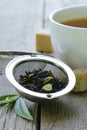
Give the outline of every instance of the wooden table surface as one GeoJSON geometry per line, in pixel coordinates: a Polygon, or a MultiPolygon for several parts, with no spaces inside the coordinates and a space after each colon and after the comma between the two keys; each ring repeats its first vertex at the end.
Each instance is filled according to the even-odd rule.
{"type": "MultiPolygon", "coordinates": [[[[34,51],[35,53],[35,34],[41,29],[49,29],[49,18],[48,20],[49,15],[53,10],[67,6],[70,6],[80,4],[87,4],[87,0],[0,0],[0,51],[26,51],[30,52],[34,51]]],[[[14,110],[7,110],[3,108],[0,108],[0,130],[87,130],[87,102],[86,100],[87,96],[87,92],[81,93],[82,94],[72,93],[71,91],[71,93],[59,98],[57,99],[59,100],[46,104],[41,103],[43,104],[34,103],[30,101],[27,101],[28,106],[33,116],[33,121],[28,121],[19,117],[15,114],[14,110]]],[[[4,71],[7,64],[11,59],[13,57],[1,57],[0,55],[0,72],[2,72],[0,75],[0,95],[9,94],[15,93],[16,91],[8,81],[5,76],[5,71],[4,71]]]]}

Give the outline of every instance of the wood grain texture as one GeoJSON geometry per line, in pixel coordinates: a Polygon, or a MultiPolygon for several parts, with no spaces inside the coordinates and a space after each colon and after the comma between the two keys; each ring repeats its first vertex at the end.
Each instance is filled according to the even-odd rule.
{"type": "MultiPolygon", "coordinates": [[[[43,4],[43,0],[21,0],[0,0],[0,50],[3,51],[1,50],[22,51],[35,51],[35,32],[38,28],[42,28],[42,16],[43,4]]],[[[27,103],[32,114],[34,119],[32,122],[27,121],[24,119],[22,119],[15,114],[14,110],[8,110],[1,108],[0,109],[0,130],[35,130],[39,127],[36,126],[38,125],[37,120],[37,111],[38,104],[33,103],[29,101],[27,101],[27,103]]],[[[9,60],[12,60],[7,58],[4,60],[5,59],[0,59],[0,71],[4,73],[1,75],[0,76],[0,95],[16,93],[15,89],[12,86],[8,81],[5,76],[5,67],[9,60]]]]}
{"type": "MultiPolygon", "coordinates": [[[[87,92],[83,92],[85,93],[71,93],[59,98],[58,100],[51,103],[43,104],[42,103],[41,110],[41,130],[86,130],[87,128],[87,122],[86,124],[87,118],[87,102],[86,100],[87,96],[87,92]]],[[[87,4],[87,1],[85,0],[58,0],[60,1],[54,0],[55,1],[49,0],[45,0],[45,5],[44,28],[48,28],[49,30],[49,21],[48,17],[51,12],[56,9],[59,9],[63,7],[67,7],[75,5],[87,4]]]]}
{"type": "Polygon", "coordinates": [[[44,10],[43,23],[43,28],[47,28],[46,29],[48,28],[49,30],[49,16],[51,12],[57,9],[60,9],[62,7],[61,2],[61,0],[45,0],[44,5],[44,10]]]}
{"type": "MultiPolygon", "coordinates": [[[[35,33],[37,33],[40,29],[44,28],[45,29],[49,29],[49,15],[53,10],[74,5],[81,4],[87,4],[87,0],[0,0],[0,50],[23,51],[35,51],[35,33]]],[[[51,103],[39,105],[35,103],[29,102],[31,101],[26,101],[30,110],[32,113],[34,118],[33,122],[25,121],[27,120],[22,119],[15,114],[14,110],[8,110],[1,108],[0,109],[0,130],[52,130],[87,130],[87,122],[86,124],[87,118],[87,102],[86,100],[87,96],[87,92],[86,92],[79,94],[75,93],[71,93],[65,96],[59,98],[58,100],[51,103]],[[41,107],[41,122],[40,119],[40,113],[39,111],[41,107]]],[[[2,60],[0,57],[0,95],[16,93],[15,89],[14,89],[8,81],[5,76],[5,67],[7,63],[10,59],[8,59],[2,60]]]]}
{"type": "Polygon", "coordinates": [[[0,41],[1,47],[0,45],[0,50],[12,50],[29,51],[35,51],[35,33],[37,29],[42,27],[42,16],[43,4],[43,0],[14,0],[0,0],[0,41]]]}
{"type": "MultiPolygon", "coordinates": [[[[17,116],[13,108],[12,111],[11,109],[9,110],[5,108],[0,107],[0,130],[36,130],[37,128],[37,110],[38,104],[33,103],[27,100],[26,101],[27,105],[29,109],[32,114],[33,118],[33,121],[28,121],[19,117],[20,116],[17,116]]],[[[5,57],[1,58],[0,56],[0,96],[2,95],[13,94],[17,93],[13,86],[10,84],[5,75],[5,68],[7,64],[12,58],[5,57]]]]}
{"type": "Polygon", "coordinates": [[[86,100],[87,96],[87,92],[81,94],[73,93],[69,94],[65,96],[59,98],[58,100],[53,102],[54,103],[44,104],[42,105],[42,109],[41,114],[42,112],[41,119],[41,129],[44,130],[44,129],[47,130],[86,130],[87,128],[87,122],[86,124],[87,118],[87,102],[86,100]]]}

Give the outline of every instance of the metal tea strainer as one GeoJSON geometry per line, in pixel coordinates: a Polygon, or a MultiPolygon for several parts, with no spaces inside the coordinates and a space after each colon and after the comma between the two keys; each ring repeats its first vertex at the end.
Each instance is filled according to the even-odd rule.
{"type": "Polygon", "coordinates": [[[59,97],[68,93],[74,88],[76,80],[75,76],[72,70],[71,69],[71,68],[61,61],[55,58],[45,55],[34,53],[30,53],[30,55],[27,55],[19,56],[10,61],[6,67],[6,75],[8,79],[16,89],[17,90],[19,94],[28,99],[35,102],[40,102],[52,100],[57,99],[59,97]],[[65,88],[57,92],[51,93],[43,93],[32,91],[28,89],[23,87],[23,86],[19,84],[19,76],[24,74],[26,70],[27,71],[32,71],[36,69],[51,70],[55,77],[64,78],[62,77],[66,78],[67,82],[67,84],[65,88]]]}

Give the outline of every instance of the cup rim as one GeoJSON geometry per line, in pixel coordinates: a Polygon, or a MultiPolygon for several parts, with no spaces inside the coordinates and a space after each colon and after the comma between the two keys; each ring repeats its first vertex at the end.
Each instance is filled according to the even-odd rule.
{"type": "Polygon", "coordinates": [[[53,19],[53,16],[57,13],[61,11],[67,10],[71,9],[84,7],[87,8],[87,4],[84,4],[80,5],[76,5],[65,7],[58,9],[55,10],[50,13],[49,17],[49,21],[57,25],[61,25],[59,26],[72,29],[83,30],[87,30],[87,28],[79,27],[70,26],[62,24],[63,23],[57,22],[57,21],[53,19]]]}

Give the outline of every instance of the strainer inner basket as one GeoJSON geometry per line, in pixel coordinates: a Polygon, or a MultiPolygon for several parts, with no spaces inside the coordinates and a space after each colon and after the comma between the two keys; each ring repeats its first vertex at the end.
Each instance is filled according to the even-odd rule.
{"type": "Polygon", "coordinates": [[[55,77],[59,79],[63,79],[64,78],[68,84],[68,77],[64,70],[59,66],[49,62],[43,61],[37,60],[39,61],[35,61],[31,60],[33,61],[25,61],[18,64],[16,66],[14,69],[13,75],[14,73],[14,77],[18,83],[19,81],[20,74],[21,75],[25,75],[25,72],[37,70],[39,70],[39,69],[51,71],[55,77]]]}

